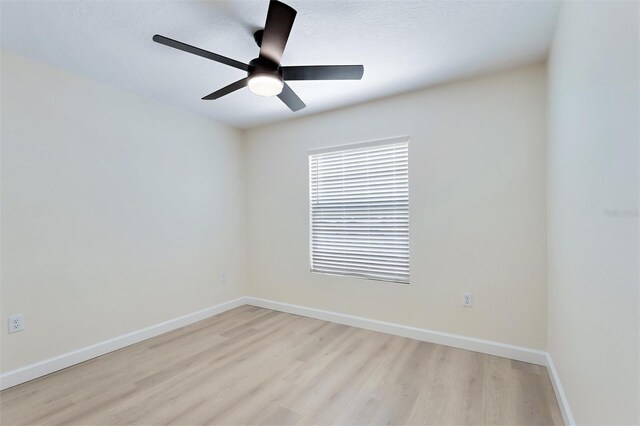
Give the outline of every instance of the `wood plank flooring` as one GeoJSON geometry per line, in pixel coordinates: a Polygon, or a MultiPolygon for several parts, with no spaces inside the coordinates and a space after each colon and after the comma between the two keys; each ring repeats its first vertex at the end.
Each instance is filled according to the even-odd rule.
{"type": "Polygon", "coordinates": [[[549,425],[562,423],[561,415],[545,368],[529,364],[250,306],[243,306],[189,326],[120,350],[4,391],[0,395],[0,421],[2,425],[38,424],[111,425],[193,425],[208,424],[231,425],[249,424],[258,425],[397,425],[468,424],[549,425]]]}

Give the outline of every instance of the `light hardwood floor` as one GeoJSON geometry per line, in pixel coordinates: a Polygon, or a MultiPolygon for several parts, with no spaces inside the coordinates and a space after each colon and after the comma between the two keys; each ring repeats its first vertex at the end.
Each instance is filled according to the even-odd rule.
{"type": "Polygon", "coordinates": [[[308,425],[331,424],[457,424],[562,424],[561,415],[545,368],[529,364],[250,306],[244,306],[200,322],[7,390],[0,393],[1,425],[26,424],[74,424],[79,425],[172,424],[179,425],[215,424],[308,425]]]}

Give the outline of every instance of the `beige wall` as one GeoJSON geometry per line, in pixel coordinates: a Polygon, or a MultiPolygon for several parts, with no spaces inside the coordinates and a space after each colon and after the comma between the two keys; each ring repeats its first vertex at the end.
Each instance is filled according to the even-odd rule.
{"type": "Polygon", "coordinates": [[[249,290],[250,295],[280,301],[539,349],[546,349],[546,77],[544,65],[534,65],[283,123],[248,131],[246,136],[249,290]],[[410,136],[410,186],[411,284],[405,285],[309,273],[308,187],[307,150],[404,135],[410,136]],[[461,307],[462,291],[474,292],[474,308],[461,307]]]}
{"type": "Polygon", "coordinates": [[[245,270],[243,177],[241,132],[50,67],[5,53],[2,57],[2,267],[1,308],[2,372],[156,324],[245,294],[245,270]],[[26,330],[7,335],[6,315],[24,313],[26,330]],[[229,282],[220,284],[219,272],[228,270],[229,282]]]}
{"type": "Polygon", "coordinates": [[[639,12],[638,2],[568,2],[563,6],[554,41],[549,66],[550,111],[549,168],[549,350],[578,424],[639,424],[639,310],[638,232],[639,132],[639,12]],[[606,210],[618,210],[623,216],[606,215],[606,210]]]}

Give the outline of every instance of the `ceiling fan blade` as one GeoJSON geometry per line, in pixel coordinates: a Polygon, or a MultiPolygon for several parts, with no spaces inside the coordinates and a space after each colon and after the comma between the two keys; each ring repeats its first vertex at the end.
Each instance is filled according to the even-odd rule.
{"type": "Polygon", "coordinates": [[[244,78],[233,83],[206,96],[201,99],[203,100],[214,100],[247,86],[248,78],[244,78]]]}
{"type": "Polygon", "coordinates": [[[281,67],[282,75],[285,80],[361,80],[365,68],[361,65],[319,65],[317,66],[291,66],[281,67]]]}
{"type": "Polygon", "coordinates": [[[306,107],[304,103],[295,93],[290,87],[290,86],[285,83],[282,92],[278,96],[293,112],[297,111],[306,107]]]}
{"type": "Polygon", "coordinates": [[[277,64],[281,62],[282,56],[292,27],[297,13],[294,9],[287,5],[276,0],[270,0],[269,7],[261,43],[260,56],[269,60],[277,64]]]}
{"type": "Polygon", "coordinates": [[[248,65],[230,58],[207,51],[172,39],[159,35],[154,35],[152,40],[158,43],[196,55],[218,62],[240,69],[244,71],[249,71],[249,67],[248,65]]]}

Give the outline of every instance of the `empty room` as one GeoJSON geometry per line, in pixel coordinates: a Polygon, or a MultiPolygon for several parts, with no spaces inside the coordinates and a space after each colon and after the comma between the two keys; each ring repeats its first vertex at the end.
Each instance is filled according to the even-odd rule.
{"type": "Polygon", "coordinates": [[[203,0],[0,0],[0,150],[1,156],[0,425],[640,425],[640,2],[636,0],[203,0]]]}

